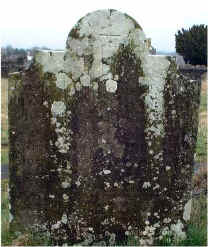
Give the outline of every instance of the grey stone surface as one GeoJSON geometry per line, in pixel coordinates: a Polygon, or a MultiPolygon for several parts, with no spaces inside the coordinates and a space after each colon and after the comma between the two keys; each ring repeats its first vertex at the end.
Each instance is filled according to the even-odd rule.
{"type": "Polygon", "coordinates": [[[183,210],[191,195],[191,180],[197,131],[200,82],[191,82],[178,73],[174,57],[158,56],[150,55],[149,46],[144,33],[140,26],[129,16],[114,10],[101,10],[89,14],[80,20],[70,32],[66,44],[66,52],[38,51],[30,68],[22,73],[11,76],[10,85],[9,117],[10,121],[10,180],[11,212],[13,216],[11,228],[25,228],[36,227],[40,231],[48,231],[55,244],[72,244],[79,243],[85,245],[100,243],[113,244],[119,241],[125,243],[129,235],[137,236],[141,245],[150,245],[168,229],[176,237],[185,238],[185,221],[183,215],[187,219],[189,214],[183,210]]]}

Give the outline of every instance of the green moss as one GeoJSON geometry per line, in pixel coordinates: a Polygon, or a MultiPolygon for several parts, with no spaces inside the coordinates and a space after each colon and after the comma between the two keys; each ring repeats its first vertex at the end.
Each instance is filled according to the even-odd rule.
{"type": "MultiPolygon", "coordinates": [[[[79,30],[80,30],[79,24],[80,26],[81,21],[85,18],[84,17],[80,19],[74,27],[75,28],[72,28],[68,36],[69,39],[69,37],[75,39],[79,39],[81,41],[85,36],[86,35],[80,36],[79,30]]],[[[66,42],[66,47],[67,49],[71,48],[68,46],[70,45],[69,42],[66,42]]]]}
{"type": "Polygon", "coordinates": [[[9,100],[14,97],[17,98],[19,97],[17,96],[21,93],[22,83],[22,73],[18,72],[14,72],[16,73],[11,73],[9,76],[9,81],[8,79],[9,85],[8,92],[9,100]]]}
{"type": "Polygon", "coordinates": [[[49,106],[50,109],[52,104],[55,101],[64,101],[65,96],[65,92],[66,90],[61,89],[56,86],[56,76],[54,74],[50,73],[45,73],[41,76],[43,81],[42,83],[45,91],[45,95],[48,95],[48,97],[46,97],[46,101],[48,102],[49,106]]]}
{"type": "Polygon", "coordinates": [[[92,66],[94,58],[92,54],[88,54],[90,55],[85,55],[84,58],[84,63],[87,68],[88,73],[89,72],[92,66]]]}
{"type": "MultiPolygon", "coordinates": [[[[113,76],[118,75],[119,75],[120,70],[119,72],[118,69],[119,67],[121,70],[120,62],[126,59],[127,59],[132,56],[134,57],[134,60],[136,64],[136,68],[135,69],[137,72],[139,77],[145,76],[141,65],[141,60],[134,55],[134,49],[133,44],[131,44],[131,43],[126,46],[122,45],[120,45],[118,51],[113,56],[110,68],[110,70],[113,76]]],[[[127,63],[125,69],[127,70],[129,69],[127,63]]]]}

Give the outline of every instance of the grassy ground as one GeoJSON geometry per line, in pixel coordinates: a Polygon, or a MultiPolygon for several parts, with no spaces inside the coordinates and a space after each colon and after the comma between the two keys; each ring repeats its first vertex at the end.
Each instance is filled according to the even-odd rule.
{"type": "MultiPolygon", "coordinates": [[[[205,196],[201,195],[200,197],[193,200],[192,215],[190,223],[188,228],[187,239],[181,242],[177,243],[169,242],[165,239],[158,243],[162,246],[178,245],[183,246],[206,246],[207,216],[206,210],[207,200],[205,196]]],[[[18,237],[13,234],[9,231],[9,212],[8,189],[8,180],[3,179],[1,183],[1,203],[2,213],[1,218],[2,228],[2,244],[5,245],[26,246],[49,245],[51,244],[47,237],[35,235],[32,233],[26,233],[18,237]]],[[[202,85],[201,101],[200,105],[199,118],[199,126],[197,142],[196,153],[196,162],[203,163],[207,163],[207,150],[206,146],[207,140],[207,92],[206,94],[207,87],[207,83],[204,81],[202,85]]],[[[2,143],[4,145],[1,151],[1,160],[2,164],[8,164],[8,146],[6,146],[8,143],[8,111],[7,106],[8,102],[7,91],[8,90],[7,83],[8,83],[7,79],[2,79],[1,88],[1,92],[2,100],[1,104],[2,108],[2,123],[1,127],[2,133],[2,143]]],[[[194,176],[193,181],[194,185],[200,187],[204,186],[204,184],[206,188],[207,168],[201,170],[198,174],[194,176]]],[[[139,244],[134,241],[129,239],[128,245],[139,244]]]]}
{"type": "Polygon", "coordinates": [[[195,158],[196,162],[201,163],[207,163],[207,84],[206,80],[203,80],[202,85],[201,96],[199,114],[199,123],[198,134],[196,150],[196,156],[195,158]]]}
{"type": "Polygon", "coordinates": [[[8,143],[8,80],[4,78],[2,78],[1,81],[1,115],[1,140],[2,144],[7,145],[8,143]]]}
{"type": "Polygon", "coordinates": [[[7,165],[9,163],[8,152],[8,146],[3,146],[1,149],[1,164],[3,165],[7,165]]]}
{"type": "Polygon", "coordinates": [[[9,209],[8,188],[8,181],[9,180],[5,179],[1,181],[1,222],[2,226],[1,237],[2,244],[5,246],[11,245],[16,246],[47,246],[52,245],[50,241],[47,237],[40,235],[35,234],[31,232],[28,232],[22,235],[15,234],[9,231],[9,218],[10,218],[9,213],[9,209]]]}

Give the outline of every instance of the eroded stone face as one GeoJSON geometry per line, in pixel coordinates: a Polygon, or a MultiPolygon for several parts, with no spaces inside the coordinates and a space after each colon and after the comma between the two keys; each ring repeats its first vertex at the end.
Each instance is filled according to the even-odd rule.
{"type": "Polygon", "coordinates": [[[197,112],[199,101],[199,83],[193,83],[178,74],[174,58],[149,55],[149,46],[141,27],[130,17],[115,10],[105,10],[91,13],[81,19],[69,34],[65,52],[40,51],[36,54],[33,65],[22,75],[11,78],[11,87],[15,87],[10,96],[10,130],[11,210],[13,216],[12,225],[22,225],[26,227],[38,224],[39,228],[49,231],[55,244],[72,244],[77,243],[85,245],[100,243],[113,244],[117,241],[126,241],[129,235],[137,236],[141,245],[151,245],[154,240],[171,231],[174,236],[184,237],[185,219],[188,219],[187,202],[190,197],[190,186],[197,126],[197,112]],[[31,197],[26,206],[22,203],[31,197]],[[19,127],[24,125],[24,133],[19,127]],[[25,180],[28,187],[23,187],[25,180]],[[29,170],[30,177],[25,176],[29,170]],[[37,145],[39,149],[32,148],[37,145]]]}

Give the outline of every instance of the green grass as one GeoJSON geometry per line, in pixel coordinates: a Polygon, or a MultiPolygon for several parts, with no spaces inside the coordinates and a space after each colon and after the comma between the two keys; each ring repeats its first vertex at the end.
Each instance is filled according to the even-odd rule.
{"type": "Polygon", "coordinates": [[[2,245],[6,246],[10,245],[14,245],[18,243],[25,246],[48,246],[52,245],[52,244],[49,238],[45,235],[31,232],[27,232],[22,235],[19,236],[13,232],[12,233],[9,229],[9,208],[8,189],[8,179],[5,179],[1,181],[1,229],[2,229],[1,233],[1,237],[2,245]]]}
{"type": "Polygon", "coordinates": [[[202,112],[207,111],[207,94],[205,93],[201,93],[200,104],[199,112],[201,113],[202,112]]]}
{"type": "Polygon", "coordinates": [[[199,125],[198,132],[196,148],[196,154],[195,161],[199,163],[206,163],[207,157],[207,127],[204,125],[200,126],[199,125]]]}
{"type": "Polygon", "coordinates": [[[1,237],[2,239],[2,243],[3,245],[7,245],[11,244],[11,242],[14,237],[9,231],[9,207],[8,190],[8,180],[4,179],[1,183],[1,225],[2,233],[1,237]]]}
{"type": "Polygon", "coordinates": [[[187,231],[187,238],[184,240],[180,240],[176,241],[172,240],[172,236],[166,236],[161,240],[156,242],[155,245],[158,246],[207,246],[206,242],[207,244],[206,232],[204,228],[203,231],[202,231],[195,226],[196,225],[189,224],[187,231]]]}
{"type": "Polygon", "coordinates": [[[2,128],[1,137],[1,141],[2,145],[8,145],[8,130],[6,129],[7,130],[3,129],[2,128]]]}
{"type": "Polygon", "coordinates": [[[207,227],[207,199],[206,195],[202,195],[198,198],[194,198],[192,202],[192,211],[191,215],[190,224],[194,226],[200,230],[202,232],[206,233],[207,227]]]}
{"type": "Polygon", "coordinates": [[[185,240],[177,241],[179,242],[170,241],[170,237],[163,238],[162,240],[157,242],[156,244],[162,246],[207,246],[207,199],[205,195],[201,195],[200,198],[197,198],[193,199],[192,206],[191,220],[190,220],[187,231],[187,237],[185,240]]]}
{"type": "Polygon", "coordinates": [[[207,161],[207,88],[206,83],[208,82],[205,82],[205,84],[203,84],[201,92],[200,104],[199,111],[199,121],[198,132],[196,148],[196,154],[195,161],[199,163],[206,163],[207,161]]]}
{"type": "Polygon", "coordinates": [[[2,147],[1,152],[1,164],[4,165],[9,163],[8,151],[8,147],[2,147]]]}
{"type": "Polygon", "coordinates": [[[1,81],[1,111],[2,109],[1,116],[1,140],[2,144],[7,145],[8,143],[8,79],[4,78],[2,78],[1,81]]]}
{"type": "MultiPolygon", "coordinates": [[[[187,233],[187,237],[185,240],[173,241],[172,237],[170,236],[165,236],[162,240],[158,241],[155,241],[154,245],[157,246],[207,246],[207,199],[205,195],[202,195],[198,198],[193,198],[192,205],[192,206],[191,218],[188,225],[187,233]]],[[[131,236],[128,240],[127,246],[132,246],[132,245],[136,246],[140,245],[138,244],[140,243],[131,236]]]]}

